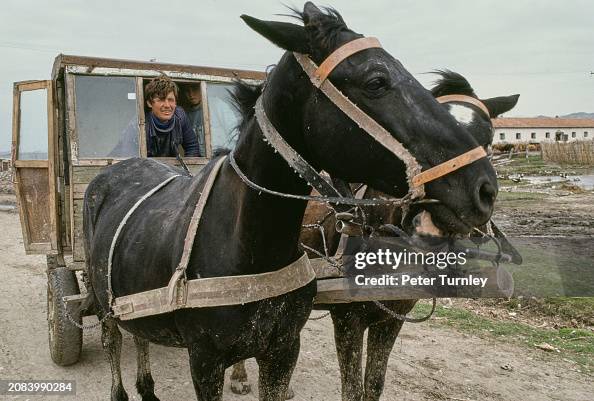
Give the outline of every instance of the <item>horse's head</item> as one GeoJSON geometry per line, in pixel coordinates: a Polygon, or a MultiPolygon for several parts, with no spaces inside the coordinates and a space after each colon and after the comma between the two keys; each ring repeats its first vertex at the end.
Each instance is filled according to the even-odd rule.
{"type": "MultiPolygon", "coordinates": [[[[480,146],[478,140],[443,107],[434,98],[399,62],[381,47],[372,47],[349,55],[331,70],[327,79],[364,112],[372,118],[403,146],[408,156],[412,156],[424,171],[480,146]]],[[[300,99],[301,113],[290,112],[301,117],[293,123],[300,125],[301,138],[287,139],[315,167],[326,170],[332,175],[353,182],[364,182],[381,191],[391,195],[402,196],[410,189],[410,171],[408,176],[403,157],[397,157],[352,120],[313,85],[291,54],[286,54],[271,78],[270,83],[277,90],[282,83],[273,81],[279,70],[293,73],[294,82],[283,84],[291,89],[283,98],[300,99]]],[[[483,157],[466,166],[425,184],[425,193],[431,198],[439,200],[439,204],[430,206],[435,224],[445,232],[466,233],[472,228],[490,219],[497,190],[495,173],[487,158],[483,157]]],[[[322,11],[309,1],[298,15],[304,26],[287,23],[262,21],[246,16],[241,16],[249,26],[279,46],[289,51],[308,55],[318,65],[336,50],[363,36],[349,29],[339,14],[333,10],[322,11]]],[[[280,117],[270,116],[273,121],[280,117]]]]}

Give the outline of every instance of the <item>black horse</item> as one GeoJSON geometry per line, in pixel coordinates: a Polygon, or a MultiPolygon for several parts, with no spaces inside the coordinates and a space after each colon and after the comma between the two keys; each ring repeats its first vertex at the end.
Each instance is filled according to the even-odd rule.
{"type": "MultiPolygon", "coordinates": [[[[91,182],[85,195],[84,225],[89,276],[99,317],[107,316],[102,325],[102,341],[112,368],[111,400],[127,400],[120,373],[121,335],[118,324],[133,334],[140,354],[137,387],[143,400],[156,400],[153,381],[145,359],[148,342],[188,348],[191,373],[198,400],[221,400],[225,367],[252,356],[259,363],[260,400],[279,401],[284,398],[299,351],[299,334],[310,313],[316,290],[315,281],[281,296],[237,306],[188,309],[126,321],[110,317],[109,289],[115,298],[166,286],[178,265],[191,215],[208,174],[217,158],[198,177],[180,176],[145,201],[127,221],[114,248],[110,281],[107,267],[113,236],[131,207],[152,188],[180,171],[151,159],[129,159],[107,169],[91,182]]],[[[241,17],[252,28],[287,51],[268,78],[262,97],[265,113],[286,141],[317,169],[323,169],[346,181],[364,182],[392,196],[403,196],[409,189],[403,161],[382,146],[345,115],[313,86],[292,52],[307,54],[318,64],[337,48],[362,36],[350,30],[335,10],[322,11],[308,2],[300,16],[304,25],[262,21],[246,16],[241,17]]],[[[306,202],[273,196],[250,189],[227,160],[222,166],[203,213],[187,271],[188,279],[255,274],[275,271],[299,259],[298,239],[306,202]]],[[[341,91],[403,144],[425,170],[477,147],[477,140],[463,127],[387,51],[377,47],[357,52],[338,65],[328,77],[341,91]]],[[[441,202],[430,206],[436,224],[447,232],[465,232],[490,218],[497,189],[494,169],[484,157],[425,186],[427,195],[441,202]]],[[[251,181],[283,193],[309,194],[309,187],[263,139],[262,131],[253,117],[245,126],[234,154],[237,165],[251,181]]]]}
{"type": "MultiPolygon", "coordinates": [[[[378,401],[383,390],[388,359],[404,321],[382,310],[374,302],[356,302],[344,304],[316,305],[315,309],[325,309],[330,311],[334,326],[336,347],[341,374],[342,396],[343,401],[378,401]],[[363,376],[362,357],[364,333],[369,328],[367,340],[367,357],[363,376]]],[[[440,76],[431,92],[437,98],[453,95],[463,95],[478,100],[486,107],[486,111],[462,98],[456,97],[447,100],[442,104],[456,119],[460,124],[465,126],[478,143],[488,151],[493,139],[493,128],[491,119],[512,109],[517,103],[519,95],[504,96],[480,100],[466,79],[460,74],[447,70],[435,72],[440,76]]],[[[310,203],[306,210],[300,242],[323,254],[327,250],[332,256],[338,248],[340,236],[335,229],[336,222],[329,208],[324,205],[310,203]],[[316,227],[321,224],[324,234],[316,227]]],[[[402,208],[387,206],[379,207],[375,206],[364,209],[368,224],[375,227],[387,223],[399,225],[402,220],[402,208]]],[[[231,376],[233,392],[243,394],[250,392],[245,367],[243,362],[234,365],[231,376]]],[[[258,93],[257,88],[251,89],[244,85],[237,85],[235,101],[241,103],[238,107],[245,110],[253,107],[258,93]]],[[[417,300],[403,300],[401,301],[381,301],[384,306],[399,315],[406,315],[416,304],[417,300]]],[[[383,194],[369,187],[365,193],[365,197],[376,198],[383,194]]],[[[319,257],[311,252],[310,257],[319,257]]]]}

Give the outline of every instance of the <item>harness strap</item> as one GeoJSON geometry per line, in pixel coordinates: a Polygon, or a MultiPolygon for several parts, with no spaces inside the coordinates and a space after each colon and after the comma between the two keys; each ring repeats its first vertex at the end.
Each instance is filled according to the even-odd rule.
{"type": "Polygon", "coordinates": [[[366,49],[373,48],[381,48],[381,45],[378,39],[373,37],[363,37],[349,42],[337,49],[326,58],[314,72],[313,77],[315,77],[315,82],[312,78],[312,83],[319,88],[336,66],[344,60],[354,54],[366,49]]]}
{"type": "Polygon", "coordinates": [[[448,103],[453,102],[468,103],[473,105],[480,109],[489,119],[491,118],[490,113],[485,104],[478,99],[470,96],[464,95],[457,95],[448,95],[437,97],[436,100],[440,103],[448,103]]]}
{"type": "Polygon", "coordinates": [[[446,175],[467,165],[475,161],[487,156],[486,152],[482,146],[479,146],[465,153],[420,173],[413,177],[412,181],[414,186],[420,186],[426,183],[446,175]]]}
{"type": "Polygon", "coordinates": [[[262,95],[257,100],[255,106],[255,115],[258,123],[263,133],[265,139],[287,162],[307,183],[323,195],[342,198],[344,196],[322,177],[309,163],[286,142],[270,121],[265,112],[262,101],[262,95]]]}
{"type": "MultiPolygon", "coordinates": [[[[382,126],[353,103],[344,95],[328,80],[324,80],[318,88],[345,114],[360,127],[370,135],[379,143],[405,163],[409,188],[409,192],[413,198],[420,198],[424,196],[424,188],[420,186],[415,187],[412,183],[412,177],[420,173],[422,169],[420,165],[408,150],[399,142],[382,126]]],[[[316,85],[317,79],[314,75],[318,67],[308,56],[298,53],[293,53],[299,63],[307,74],[314,85],[316,85]]]]}
{"type": "Polygon", "coordinates": [[[124,320],[128,320],[170,312],[182,308],[195,308],[238,305],[259,301],[285,294],[303,287],[315,279],[315,273],[305,252],[300,258],[282,269],[266,273],[246,275],[194,279],[185,282],[184,287],[185,296],[182,302],[173,304],[169,301],[168,288],[164,287],[135,294],[128,295],[116,298],[113,308],[114,317],[124,320]]]}
{"type": "Polygon", "coordinates": [[[190,221],[184,242],[184,246],[180,262],[170,280],[167,289],[169,303],[182,302],[186,294],[181,292],[183,289],[183,283],[186,279],[186,272],[198,227],[203,211],[209,197],[212,188],[222,165],[227,158],[227,156],[219,158],[209,174],[199,198],[190,221]]]}
{"type": "Polygon", "coordinates": [[[131,216],[145,200],[152,196],[155,193],[168,184],[174,179],[181,175],[177,174],[172,176],[171,176],[156,186],[139,199],[126,214],[117,228],[111,244],[108,257],[107,276],[108,291],[109,305],[112,305],[114,300],[113,295],[111,279],[111,275],[114,250],[121,231],[131,216]]]}

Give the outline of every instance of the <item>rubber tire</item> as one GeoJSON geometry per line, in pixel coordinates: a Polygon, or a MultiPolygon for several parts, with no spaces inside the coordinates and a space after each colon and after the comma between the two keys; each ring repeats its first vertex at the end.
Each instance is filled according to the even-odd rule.
{"type": "MultiPolygon", "coordinates": [[[[47,314],[49,337],[49,346],[51,358],[56,365],[63,366],[67,366],[76,363],[80,358],[82,347],[82,330],[71,323],[66,314],[66,306],[62,299],[65,296],[76,295],[81,294],[75,272],[70,270],[65,267],[59,267],[53,268],[48,266],[47,310],[47,314]]],[[[72,318],[80,324],[82,324],[82,318],[79,313],[75,313],[71,307],[67,309],[72,318]]],[[[48,265],[51,259],[48,256],[48,265]]]]}

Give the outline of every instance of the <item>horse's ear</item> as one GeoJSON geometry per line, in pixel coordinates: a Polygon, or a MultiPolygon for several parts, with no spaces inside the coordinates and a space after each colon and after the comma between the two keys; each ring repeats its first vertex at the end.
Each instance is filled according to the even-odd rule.
{"type": "Polygon", "coordinates": [[[494,118],[514,108],[517,103],[520,96],[519,94],[514,95],[497,97],[486,99],[480,99],[489,111],[491,118],[494,118]]]}
{"type": "Polygon", "coordinates": [[[304,6],[304,10],[302,14],[304,25],[309,25],[317,19],[325,17],[325,15],[316,5],[311,2],[307,2],[304,6]]]}
{"type": "Polygon", "coordinates": [[[305,54],[309,53],[309,45],[304,27],[299,25],[289,23],[272,21],[263,21],[247,15],[241,15],[241,17],[248,26],[266,38],[276,45],[286,50],[305,54]]]}

